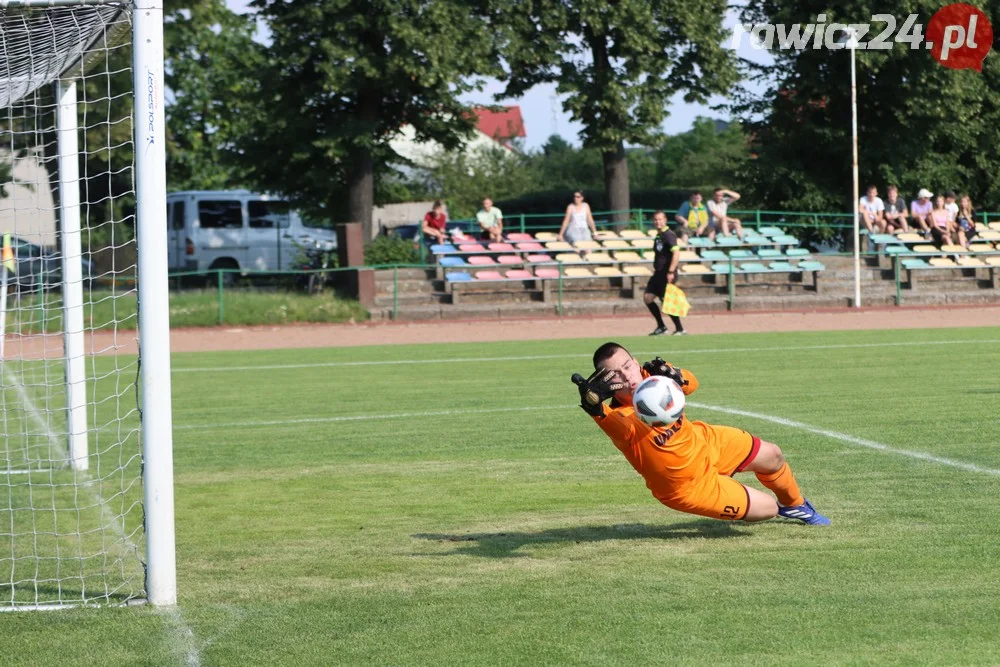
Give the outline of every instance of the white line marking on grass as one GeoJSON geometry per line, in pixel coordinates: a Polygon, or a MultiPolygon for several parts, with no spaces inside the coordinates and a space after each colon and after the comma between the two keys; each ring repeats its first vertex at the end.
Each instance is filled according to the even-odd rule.
{"type": "Polygon", "coordinates": [[[156,610],[167,625],[174,639],[172,646],[181,657],[186,667],[199,667],[201,663],[194,633],[191,627],[187,625],[182,617],[179,607],[173,606],[156,610]]]}
{"type": "Polygon", "coordinates": [[[939,464],[960,469],[971,472],[1000,476],[1000,470],[996,469],[983,467],[973,464],[920,452],[898,448],[875,441],[857,437],[847,434],[814,426],[797,421],[776,416],[743,410],[699,403],[689,401],[687,405],[698,408],[733,415],[742,416],[787,426],[851,444],[875,450],[939,464]]]}
{"type": "Polygon", "coordinates": [[[478,408],[399,413],[388,413],[365,415],[322,417],[259,421],[245,421],[228,423],[206,424],[174,424],[174,430],[201,430],[223,428],[299,425],[303,424],[324,423],[430,417],[476,415],[483,414],[555,410],[579,407],[574,404],[548,406],[530,406],[499,408],[478,408]]]}
{"type": "MultiPolygon", "coordinates": [[[[939,464],[977,473],[1000,476],[1000,470],[915,451],[898,448],[882,443],[772,415],[743,410],[688,401],[687,406],[760,420],[787,426],[851,444],[875,450],[939,464]]],[[[458,416],[500,413],[557,410],[576,408],[575,403],[549,406],[529,406],[502,408],[460,409],[453,410],[325,417],[261,421],[248,421],[218,424],[174,425],[175,430],[201,430],[217,428],[231,428],[269,426],[277,426],[354,421],[363,421],[440,416],[458,416]]]]}
{"type": "MultiPolygon", "coordinates": [[[[68,452],[61,440],[52,430],[42,417],[27,391],[23,381],[15,376],[6,365],[0,364],[5,384],[10,384],[17,390],[25,410],[36,424],[46,435],[53,449],[61,459],[68,460],[68,452]]],[[[111,508],[101,494],[99,486],[95,486],[95,480],[85,471],[75,471],[75,477],[80,481],[80,485],[87,488],[101,510],[102,529],[114,532],[120,541],[129,551],[138,552],[138,547],[125,533],[123,528],[115,518],[111,508]]],[[[179,611],[166,612],[168,630],[172,646],[184,654],[187,666],[194,667],[200,666],[200,658],[193,642],[194,634],[192,629],[182,621],[179,611]]]]}
{"type": "MultiPolygon", "coordinates": [[[[562,354],[518,356],[470,357],[459,357],[427,359],[373,360],[366,361],[326,362],[285,364],[173,368],[171,372],[178,373],[279,370],[313,368],[328,368],[405,365],[527,361],[582,358],[591,358],[591,353],[562,354]]],[[[1000,343],[1000,339],[979,339],[977,340],[956,340],[924,341],[919,343],[897,342],[768,347],[741,348],[737,347],[643,351],[633,352],[639,356],[665,354],[672,356],[681,356],[687,354],[751,353],[846,349],[870,349],[913,346],[1000,343]]]]}

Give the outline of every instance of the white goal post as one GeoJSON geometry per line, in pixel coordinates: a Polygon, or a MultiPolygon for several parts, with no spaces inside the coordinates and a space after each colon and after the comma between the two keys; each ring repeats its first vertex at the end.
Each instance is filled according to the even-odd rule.
{"type": "Polygon", "coordinates": [[[0,0],[0,231],[6,236],[0,316],[0,397],[3,433],[0,443],[0,611],[132,603],[176,604],[176,588],[167,245],[163,40],[163,0],[0,0]]]}

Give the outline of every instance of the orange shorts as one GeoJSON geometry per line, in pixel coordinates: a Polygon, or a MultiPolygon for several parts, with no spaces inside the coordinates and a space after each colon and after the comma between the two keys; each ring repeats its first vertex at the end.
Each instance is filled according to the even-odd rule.
{"type": "Polygon", "coordinates": [[[716,462],[715,469],[697,480],[673,498],[659,500],[672,509],[715,519],[739,520],[746,516],[750,503],[749,494],[745,486],[730,477],[735,473],[743,471],[755,459],[760,447],[760,439],[742,430],[725,426],[717,426],[696,422],[692,424],[709,447],[717,453],[712,457],[716,462]]]}

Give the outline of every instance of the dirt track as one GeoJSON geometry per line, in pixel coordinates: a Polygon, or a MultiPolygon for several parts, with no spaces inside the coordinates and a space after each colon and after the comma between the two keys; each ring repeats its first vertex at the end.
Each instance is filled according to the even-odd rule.
{"type": "MultiPolygon", "coordinates": [[[[397,344],[477,342],[595,337],[618,337],[644,335],[654,326],[650,316],[639,317],[581,317],[525,319],[519,320],[437,321],[425,323],[398,323],[196,328],[173,330],[171,338],[172,351],[177,352],[356,346],[397,344]]],[[[1000,326],[1000,305],[926,308],[844,309],[802,312],[716,313],[687,317],[684,324],[691,334],[798,331],[890,329],[1000,326]]],[[[7,358],[59,357],[62,353],[62,335],[23,338],[7,336],[7,358]]],[[[134,332],[121,330],[115,334],[99,331],[87,336],[87,351],[98,354],[132,354],[137,350],[134,332]]]]}

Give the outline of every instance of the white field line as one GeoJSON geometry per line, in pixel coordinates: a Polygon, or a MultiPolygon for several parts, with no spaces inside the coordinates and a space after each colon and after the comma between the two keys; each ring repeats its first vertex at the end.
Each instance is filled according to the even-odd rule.
{"type": "MultiPolygon", "coordinates": [[[[0,364],[5,384],[13,385],[18,392],[25,410],[36,424],[45,432],[55,452],[64,460],[68,460],[68,452],[61,440],[51,429],[46,421],[41,417],[37,408],[28,393],[22,381],[10,372],[6,365],[0,364]]],[[[186,664],[190,667],[197,667],[200,663],[200,658],[193,642],[194,634],[190,627],[185,625],[178,612],[167,616],[167,623],[171,644],[176,651],[184,654],[186,664]]],[[[125,534],[124,530],[114,518],[113,512],[103,497],[98,486],[86,471],[75,471],[75,475],[90,492],[101,509],[103,529],[113,531],[122,544],[130,551],[138,551],[137,545],[125,534]]]]}
{"type": "Polygon", "coordinates": [[[850,444],[870,449],[956,468],[970,472],[985,474],[995,476],[1000,476],[1000,469],[988,468],[957,460],[936,456],[922,452],[903,449],[879,442],[854,436],[840,432],[814,426],[793,420],[771,415],[737,409],[692,402],[687,402],[689,406],[731,415],[741,416],[786,426],[826,437],[850,444]]]}
{"type": "MultiPolygon", "coordinates": [[[[463,363],[549,360],[560,359],[591,358],[591,353],[561,354],[518,356],[468,357],[459,357],[427,359],[374,360],[364,361],[330,362],[260,365],[198,367],[181,367],[172,369],[172,373],[217,372],[226,372],[321,368],[463,363]]],[[[1000,339],[979,339],[977,340],[947,340],[914,342],[893,342],[769,347],[733,347],[644,351],[636,351],[632,353],[639,356],[662,354],[677,356],[691,354],[749,353],[847,349],[872,349],[898,347],[1000,343],[1000,339]]]]}
{"type": "MultiPolygon", "coordinates": [[[[911,450],[894,447],[890,445],[772,415],[688,401],[687,406],[779,424],[858,446],[887,453],[961,469],[970,472],[1000,476],[1000,470],[911,450]]],[[[500,413],[571,409],[579,407],[573,404],[562,405],[514,407],[510,408],[460,409],[455,410],[380,414],[262,421],[248,421],[209,425],[174,425],[177,430],[199,430],[219,428],[248,428],[262,426],[276,426],[353,421],[370,421],[405,418],[416,418],[434,416],[458,416],[500,413]]]]}
{"type": "Polygon", "coordinates": [[[276,426],[286,426],[306,424],[317,424],[343,422],[448,416],[456,416],[535,411],[560,410],[578,407],[574,404],[547,406],[530,406],[499,408],[478,408],[399,413],[390,413],[363,415],[322,417],[258,421],[244,421],[228,423],[204,424],[174,424],[174,430],[200,430],[229,428],[276,426]]]}

